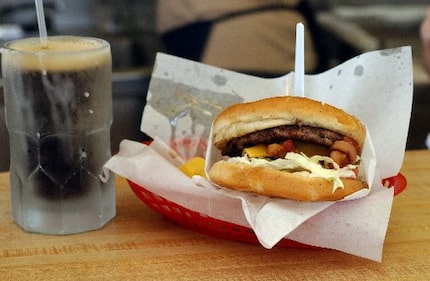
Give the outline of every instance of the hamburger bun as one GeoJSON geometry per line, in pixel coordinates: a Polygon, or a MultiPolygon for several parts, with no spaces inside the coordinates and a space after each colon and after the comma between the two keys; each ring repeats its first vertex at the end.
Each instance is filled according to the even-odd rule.
{"type": "Polygon", "coordinates": [[[214,121],[212,130],[213,144],[221,151],[229,140],[245,135],[252,132],[284,125],[303,125],[327,129],[336,132],[353,139],[358,143],[360,149],[362,148],[365,137],[365,129],[361,122],[355,117],[340,109],[324,103],[307,98],[288,96],[282,96],[268,98],[252,102],[235,104],[229,107],[220,114],[214,121]]]}
{"type": "Polygon", "coordinates": [[[277,197],[305,201],[336,201],[367,187],[366,183],[357,179],[343,178],[342,181],[345,187],[336,189],[333,193],[333,184],[324,178],[308,177],[264,167],[253,167],[247,164],[233,163],[222,160],[217,162],[211,167],[209,175],[210,180],[220,186],[236,190],[254,193],[271,197],[277,197]]]}

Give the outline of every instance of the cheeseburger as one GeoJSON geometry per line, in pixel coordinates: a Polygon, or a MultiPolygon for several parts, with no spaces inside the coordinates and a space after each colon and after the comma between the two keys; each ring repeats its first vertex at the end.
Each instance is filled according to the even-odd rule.
{"type": "Polygon", "coordinates": [[[262,99],[257,101],[232,105],[222,112],[214,121],[212,127],[212,141],[215,147],[221,151],[224,159],[215,163],[210,169],[209,176],[210,181],[222,187],[264,195],[306,201],[335,201],[362,189],[368,188],[366,183],[358,179],[358,167],[366,132],[362,123],[355,117],[333,106],[307,98],[287,96],[262,99]]]}

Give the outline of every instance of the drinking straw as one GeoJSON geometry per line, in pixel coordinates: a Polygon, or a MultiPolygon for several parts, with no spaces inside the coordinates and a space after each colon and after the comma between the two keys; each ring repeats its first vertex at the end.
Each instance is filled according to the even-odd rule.
{"type": "Polygon", "coordinates": [[[37,17],[39,32],[41,42],[43,46],[46,46],[47,42],[47,30],[46,26],[45,19],[43,4],[43,0],[35,0],[35,2],[37,17]]]}
{"type": "Polygon", "coordinates": [[[305,89],[304,82],[304,27],[302,23],[301,22],[296,25],[296,38],[295,55],[294,88],[294,93],[297,97],[298,96],[304,97],[304,87],[305,89]]]}

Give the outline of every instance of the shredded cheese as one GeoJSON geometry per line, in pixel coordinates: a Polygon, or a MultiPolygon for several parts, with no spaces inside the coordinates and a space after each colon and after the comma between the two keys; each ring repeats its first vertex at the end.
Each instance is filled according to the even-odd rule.
{"type": "Polygon", "coordinates": [[[302,153],[288,152],[284,158],[280,158],[273,160],[265,158],[254,158],[247,155],[240,157],[231,157],[228,161],[248,164],[257,167],[267,167],[279,170],[283,170],[294,173],[298,173],[305,176],[312,177],[321,177],[333,183],[333,193],[339,188],[343,188],[344,186],[340,178],[356,178],[356,175],[354,171],[357,167],[357,165],[350,164],[344,167],[340,168],[338,164],[330,157],[317,155],[309,157],[302,153]],[[330,165],[334,168],[325,168],[330,165]]]}

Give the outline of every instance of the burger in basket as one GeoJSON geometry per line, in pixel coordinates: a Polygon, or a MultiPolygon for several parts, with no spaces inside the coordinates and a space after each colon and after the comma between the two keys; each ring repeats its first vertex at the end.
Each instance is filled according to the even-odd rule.
{"type": "Polygon", "coordinates": [[[225,157],[211,166],[208,176],[210,181],[222,187],[264,195],[306,201],[336,201],[367,187],[367,183],[359,179],[358,168],[366,131],[362,123],[355,117],[333,106],[310,99],[301,97],[284,96],[268,98],[252,102],[236,104],[225,109],[214,121],[212,127],[212,143],[225,157]]]}

